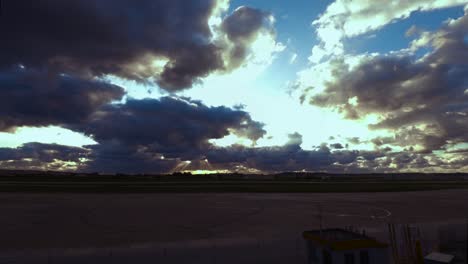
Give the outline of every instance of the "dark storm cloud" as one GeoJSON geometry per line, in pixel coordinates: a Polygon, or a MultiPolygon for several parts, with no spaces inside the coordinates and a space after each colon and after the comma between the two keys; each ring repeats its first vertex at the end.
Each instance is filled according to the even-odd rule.
{"type": "Polygon", "coordinates": [[[114,140],[109,141],[104,141],[97,145],[87,146],[91,151],[89,157],[90,161],[83,168],[84,171],[91,172],[127,173],[166,173],[171,172],[182,162],[179,158],[169,159],[163,158],[164,156],[154,149],[150,149],[142,146],[128,144],[114,140]]]}
{"type": "Polygon", "coordinates": [[[130,100],[126,104],[105,106],[87,125],[72,128],[91,136],[100,144],[86,147],[91,150],[86,170],[91,171],[124,172],[129,173],[142,172],[163,173],[187,169],[193,170],[202,169],[226,169],[245,172],[250,170],[267,172],[294,171],[304,170],[311,171],[335,169],[339,171],[361,160],[371,162],[386,155],[384,151],[363,151],[331,150],[325,143],[312,150],[301,149],[302,135],[295,133],[289,135],[289,140],[284,146],[260,147],[236,145],[225,147],[219,147],[210,143],[208,139],[221,138],[231,133],[243,136],[249,135],[251,140],[256,140],[265,134],[261,124],[253,121],[246,112],[224,107],[207,107],[199,102],[181,98],[164,97],[159,100],[146,99],[142,101],[130,100]]]}
{"type": "Polygon", "coordinates": [[[223,30],[232,41],[238,41],[247,40],[253,38],[256,33],[262,26],[265,22],[264,21],[268,15],[268,14],[260,10],[253,8],[243,6],[238,8],[229,16],[223,20],[222,25],[223,30]]]}
{"type": "Polygon", "coordinates": [[[271,14],[258,9],[243,6],[238,8],[229,16],[224,19],[221,25],[222,30],[233,45],[233,46],[229,53],[229,61],[228,68],[232,69],[240,66],[248,54],[249,45],[254,41],[259,33],[263,30],[268,31],[269,34],[274,34],[274,31],[272,27],[271,14]]]}
{"type": "MultiPolygon", "coordinates": [[[[224,46],[229,45],[214,39],[208,21],[211,16],[220,12],[216,0],[199,0],[195,1],[175,0],[143,0],[139,1],[123,0],[104,0],[98,1],[84,0],[44,0],[34,1],[18,0],[3,2],[0,27],[2,34],[0,61],[0,67],[9,67],[14,64],[22,64],[29,68],[47,68],[51,71],[89,77],[111,74],[136,81],[147,82],[156,81],[161,87],[170,91],[175,91],[191,87],[193,83],[217,70],[223,70],[228,62],[223,61],[224,46]],[[152,64],[157,59],[167,59],[168,63],[162,66],[152,64]]],[[[243,50],[261,27],[257,20],[263,18],[263,13],[254,9],[242,8],[225,18],[220,36],[226,33],[239,49],[243,50]]],[[[239,56],[231,56],[241,63],[246,54],[239,56]]]]}
{"type": "MultiPolygon", "coordinates": [[[[387,128],[397,130],[395,141],[402,145],[421,145],[428,151],[439,149],[448,143],[464,142],[468,141],[468,64],[468,46],[465,39],[468,34],[468,14],[461,18],[450,22],[438,32],[425,34],[420,38],[425,38],[428,45],[432,47],[433,51],[423,58],[416,62],[410,55],[406,56],[375,57],[365,61],[351,70],[337,60],[335,64],[335,81],[328,84],[325,91],[311,98],[311,103],[319,106],[336,108],[343,112],[347,118],[357,119],[372,113],[379,114],[382,119],[370,128],[387,128]],[[352,98],[357,98],[357,106],[349,102],[352,98]]],[[[376,140],[376,145],[383,145],[376,140]]]]}
{"type": "MultiPolygon", "coordinates": [[[[92,136],[100,144],[87,147],[90,152],[87,168],[129,172],[133,170],[166,171],[185,160],[203,159],[203,151],[211,147],[210,139],[218,139],[230,134],[250,139],[254,142],[265,134],[262,124],[252,120],[248,114],[240,109],[232,109],[225,107],[208,107],[197,101],[180,98],[163,98],[159,100],[129,100],[124,104],[108,104],[123,97],[123,88],[101,81],[107,74],[141,82],[157,82],[164,90],[175,91],[191,87],[193,83],[215,71],[225,72],[242,65],[250,54],[249,46],[261,32],[273,33],[271,18],[269,14],[247,7],[238,8],[231,14],[223,18],[216,0],[182,1],[143,0],[138,2],[127,0],[104,1],[76,0],[65,1],[51,0],[28,1],[18,0],[3,3],[0,27],[2,34],[0,61],[0,131],[11,131],[20,126],[40,126],[57,125],[92,136]],[[208,21],[213,15],[220,16],[220,24],[210,28],[208,21]]],[[[16,149],[19,155],[16,160],[18,166],[31,160],[44,163],[36,158],[21,158],[22,149],[16,149]]]]}
{"type": "Polygon", "coordinates": [[[345,147],[340,143],[332,143],[334,144],[330,144],[330,148],[331,147],[335,149],[342,149],[345,147]]]}
{"type": "MultiPolygon", "coordinates": [[[[232,170],[244,170],[247,168],[260,171],[267,172],[296,171],[331,171],[342,172],[346,170],[346,167],[351,166],[360,160],[369,161],[373,161],[385,155],[385,152],[375,151],[359,151],[337,150],[332,151],[325,143],[312,150],[305,150],[301,148],[302,136],[297,133],[289,135],[290,139],[284,146],[264,147],[247,147],[239,145],[235,145],[223,148],[213,147],[207,152],[206,157],[214,168],[228,168],[232,170]]],[[[374,168],[368,168],[371,172],[374,168]]]]}
{"type": "Polygon", "coordinates": [[[157,82],[162,88],[172,91],[180,90],[186,88],[191,87],[194,82],[199,80],[199,78],[208,76],[207,75],[211,72],[224,67],[219,54],[220,50],[215,46],[211,44],[203,46],[196,45],[177,51],[173,56],[172,62],[165,65],[164,69],[157,82]]]}
{"type": "Polygon", "coordinates": [[[326,92],[312,98],[312,103],[321,106],[337,106],[351,118],[359,118],[369,113],[395,114],[394,118],[391,114],[381,125],[396,126],[399,119],[404,123],[410,123],[419,119],[423,114],[432,115],[427,108],[431,106],[444,106],[448,102],[462,104],[467,97],[464,93],[466,80],[465,75],[468,71],[468,67],[464,65],[430,65],[430,62],[416,63],[405,57],[378,57],[365,62],[353,70],[340,77],[336,82],[328,85],[326,92]],[[347,101],[355,96],[359,104],[355,107],[347,101]]]}
{"type": "Polygon", "coordinates": [[[68,1],[54,0],[26,1],[6,1],[3,6],[2,23],[2,40],[0,47],[3,51],[0,56],[1,64],[8,66],[15,63],[21,63],[28,67],[41,67],[46,66],[61,72],[97,76],[113,74],[127,78],[142,81],[154,76],[149,58],[162,56],[171,59],[158,80],[166,89],[173,90],[189,87],[193,81],[220,67],[221,63],[218,49],[208,41],[211,35],[207,22],[215,6],[215,0],[185,1],[160,1],[148,0],[138,1],[118,0],[106,1],[72,0],[68,1]]]}
{"type": "Polygon", "coordinates": [[[450,159],[446,159],[435,154],[427,153],[418,153],[411,151],[403,150],[405,151],[392,152],[388,149],[380,149],[382,150],[366,151],[352,151],[352,153],[356,153],[357,157],[353,159],[352,156],[348,155],[350,158],[347,163],[342,161],[340,164],[333,164],[327,167],[326,171],[357,173],[374,173],[409,172],[454,172],[465,169],[468,164],[468,160],[462,155],[450,157],[450,159]]]}
{"type": "Polygon", "coordinates": [[[87,123],[68,126],[73,130],[82,132],[90,136],[100,144],[95,146],[89,146],[93,151],[91,168],[97,170],[103,166],[107,171],[114,166],[114,171],[124,170],[128,172],[132,169],[136,171],[147,168],[154,172],[158,168],[164,171],[180,161],[203,159],[205,150],[211,147],[210,139],[218,139],[228,135],[233,134],[256,141],[264,135],[263,124],[253,121],[247,112],[225,107],[208,107],[200,102],[184,98],[163,97],[159,99],[129,100],[124,104],[115,104],[105,106],[95,113],[87,123]]]}
{"type": "Polygon", "coordinates": [[[100,81],[80,79],[65,75],[58,75],[45,71],[16,68],[0,71],[0,131],[7,131],[12,130],[19,126],[38,126],[57,125],[69,123],[83,122],[90,114],[103,105],[115,100],[121,99],[124,93],[123,88],[100,81]]]}
{"type": "Polygon", "coordinates": [[[356,144],[356,145],[361,143],[361,141],[359,137],[351,137],[353,138],[348,138],[347,141],[352,144],[356,144]]]}
{"type": "Polygon", "coordinates": [[[129,100],[124,104],[118,104],[108,105],[96,112],[91,121],[77,127],[78,130],[90,135],[99,142],[116,140],[131,145],[151,145],[157,149],[174,149],[181,148],[182,150],[199,149],[210,139],[219,139],[231,133],[243,136],[248,136],[255,141],[264,135],[263,124],[253,121],[247,112],[224,107],[208,107],[200,102],[184,98],[163,97],[159,99],[129,100]]]}
{"type": "Polygon", "coordinates": [[[199,152],[204,157],[194,157],[189,161],[178,158],[167,158],[150,147],[112,140],[104,141],[97,145],[87,146],[83,148],[70,147],[51,144],[29,143],[15,149],[7,148],[0,148],[0,164],[2,168],[15,169],[77,170],[89,172],[152,173],[168,173],[181,170],[212,169],[218,169],[242,172],[257,171],[272,173],[286,171],[324,171],[341,173],[415,171],[423,170],[429,172],[438,171],[442,168],[455,170],[468,166],[468,162],[463,151],[462,155],[447,161],[433,154],[428,155],[407,151],[392,153],[387,150],[361,151],[338,150],[332,151],[324,144],[312,150],[303,150],[300,146],[300,134],[291,134],[289,142],[282,146],[270,147],[250,147],[238,145],[227,147],[218,147],[211,145],[199,152]]]}
{"type": "Polygon", "coordinates": [[[82,158],[86,158],[90,151],[82,148],[65,146],[54,144],[28,143],[16,148],[0,148],[0,166],[4,169],[43,169],[58,170],[75,169],[80,166],[81,160],[82,158]],[[62,162],[69,162],[74,163],[69,167],[62,162]]]}

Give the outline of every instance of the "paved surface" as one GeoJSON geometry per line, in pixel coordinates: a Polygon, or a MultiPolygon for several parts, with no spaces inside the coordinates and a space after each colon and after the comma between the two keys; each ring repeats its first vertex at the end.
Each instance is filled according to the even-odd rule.
{"type": "MultiPolygon", "coordinates": [[[[232,254],[231,260],[241,257],[238,252],[250,252],[244,258],[263,252],[264,258],[289,259],[296,257],[298,261],[305,259],[301,236],[302,231],[319,227],[319,213],[325,227],[342,227],[347,226],[366,227],[367,232],[378,237],[384,235],[381,231],[386,222],[413,223],[424,224],[463,221],[468,215],[468,190],[435,191],[396,193],[340,193],[318,194],[130,194],[48,194],[6,193],[0,194],[0,263],[16,263],[20,255],[50,261],[47,256],[53,255],[54,263],[61,263],[60,258],[68,255],[77,260],[77,256],[100,256],[108,260],[114,258],[111,263],[122,263],[126,256],[143,257],[147,252],[165,259],[172,253],[172,262],[181,251],[191,261],[200,257],[200,263],[216,263],[217,259],[232,254]]],[[[91,259],[76,263],[92,263],[91,259]]],[[[238,259],[237,263],[248,263],[238,259]]],[[[173,263],[185,263],[181,260],[173,263]]]]}

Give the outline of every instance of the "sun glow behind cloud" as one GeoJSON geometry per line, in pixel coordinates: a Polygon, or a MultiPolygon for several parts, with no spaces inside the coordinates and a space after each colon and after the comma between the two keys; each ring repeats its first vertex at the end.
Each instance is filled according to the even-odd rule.
{"type": "MultiPolygon", "coordinates": [[[[3,149],[3,163],[42,166],[37,160],[59,168],[56,157],[65,156],[64,168],[86,163],[94,170],[107,170],[188,171],[203,173],[222,171],[226,168],[236,171],[279,171],[284,169],[335,170],[371,169],[410,170],[431,166],[464,168],[465,137],[467,110],[463,103],[467,92],[465,69],[457,59],[465,57],[466,45],[466,19],[461,19],[463,0],[413,1],[396,0],[386,6],[376,1],[354,0],[331,0],[325,4],[307,3],[313,10],[309,17],[298,11],[306,4],[288,3],[284,6],[266,1],[194,1],[189,4],[181,0],[165,1],[155,0],[133,3],[122,1],[122,10],[109,7],[105,15],[91,5],[75,0],[75,4],[103,19],[116,18],[104,25],[95,25],[105,38],[94,35],[77,36],[96,49],[97,59],[84,57],[82,47],[64,44],[51,39],[47,27],[41,27],[41,38],[29,37],[34,44],[45,46],[43,54],[22,55],[22,49],[11,53],[11,71],[0,71],[1,114],[0,125],[2,131],[20,127],[15,133],[0,133],[0,146],[15,149],[3,149]],[[24,76],[46,76],[56,53],[62,53],[57,65],[60,71],[54,79],[67,85],[55,87],[43,77],[24,85],[24,76]],[[24,144],[30,141],[88,148],[66,148],[59,150],[56,145],[24,144]],[[106,46],[109,39],[126,39],[130,34],[132,39],[111,47],[106,46]],[[120,12],[133,5],[142,18],[120,12]],[[167,19],[152,13],[165,13],[164,7],[175,11],[167,19]],[[83,133],[73,132],[50,124],[60,124],[83,133]],[[122,23],[121,15],[131,22],[132,28],[122,23]],[[162,8],[148,12],[155,2],[162,8]],[[450,7],[459,11],[437,13],[450,7]],[[97,142],[81,133],[93,135],[97,142]],[[37,153],[46,156],[36,160],[37,153]],[[173,24],[178,15],[183,18],[173,24]]],[[[5,43],[20,47],[24,42],[12,33],[5,43]]],[[[74,40],[76,36],[58,28],[56,34],[74,40]]]]}
{"type": "Polygon", "coordinates": [[[55,126],[49,126],[47,127],[23,127],[19,128],[13,133],[0,133],[0,147],[5,147],[14,148],[20,146],[25,143],[32,142],[36,142],[50,144],[58,144],[62,145],[69,146],[81,147],[85,145],[90,145],[97,144],[94,140],[80,133],[75,132],[67,129],[55,126]]]}

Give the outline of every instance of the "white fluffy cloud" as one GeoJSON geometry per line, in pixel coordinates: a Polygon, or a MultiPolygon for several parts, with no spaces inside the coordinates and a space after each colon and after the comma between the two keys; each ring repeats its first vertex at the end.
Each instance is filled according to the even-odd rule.
{"type": "Polygon", "coordinates": [[[316,31],[320,44],[314,47],[310,58],[311,62],[316,63],[326,56],[333,55],[340,55],[344,54],[343,40],[344,38],[357,36],[372,31],[377,30],[394,21],[407,18],[415,11],[427,11],[467,4],[468,0],[437,0],[433,1],[421,0],[396,0],[385,2],[380,1],[358,0],[337,0],[329,5],[326,10],[319,18],[312,22],[312,25],[316,27],[316,31]]]}
{"type": "Polygon", "coordinates": [[[332,60],[312,66],[310,72],[326,64],[331,77],[322,84],[322,89],[306,90],[301,99],[306,100],[307,96],[311,96],[310,101],[313,105],[335,109],[344,114],[346,118],[356,120],[371,114],[380,115],[377,121],[369,127],[375,129],[388,129],[396,134],[393,140],[377,144],[381,145],[390,143],[401,146],[413,146],[413,149],[428,152],[446,150],[457,144],[467,144],[468,139],[466,135],[468,111],[466,87],[468,87],[468,69],[466,62],[468,55],[468,47],[465,39],[468,34],[468,9],[465,15],[457,19],[448,19],[438,31],[417,33],[421,36],[410,44],[410,48],[414,51],[421,47],[427,46],[431,49],[421,59],[415,59],[412,53],[395,55],[389,54],[363,57],[354,67],[345,59],[350,56],[332,60]]]}

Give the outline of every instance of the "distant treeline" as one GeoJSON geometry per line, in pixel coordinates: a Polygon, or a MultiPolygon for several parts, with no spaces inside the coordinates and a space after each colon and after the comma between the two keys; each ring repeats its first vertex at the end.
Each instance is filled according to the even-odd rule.
{"type": "Polygon", "coordinates": [[[224,181],[248,180],[265,181],[362,181],[377,181],[396,180],[400,181],[423,180],[448,180],[453,181],[468,180],[468,173],[376,173],[346,174],[314,172],[287,172],[267,174],[218,173],[212,174],[192,174],[189,172],[177,172],[170,174],[148,174],[94,173],[63,172],[53,171],[38,171],[16,170],[0,170],[0,181],[19,180],[32,181],[36,180],[67,181],[106,181],[110,180],[129,181],[204,181],[224,181]]]}

